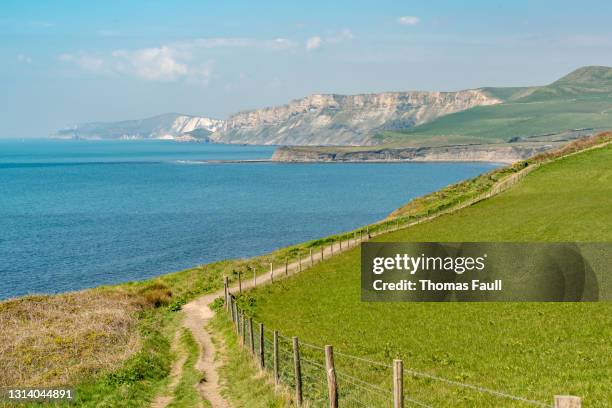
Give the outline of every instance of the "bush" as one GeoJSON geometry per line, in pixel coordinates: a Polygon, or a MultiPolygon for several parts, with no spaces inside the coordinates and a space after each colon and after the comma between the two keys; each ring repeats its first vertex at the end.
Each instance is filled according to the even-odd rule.
{"type": "Polygon", "coordinates": [[[155,308],[169,304],[172,297],[172,292],[163,282],[156,281],[145,287],[140,291],[147,303],[155,308]]]}
{"type": "Polygon", "coordinates": [[[211,310],[215,311],[216,312],[221,311],[223,307],[225,302],[223,297],[219,297],[215,299],[210,305],[211,310]]]}

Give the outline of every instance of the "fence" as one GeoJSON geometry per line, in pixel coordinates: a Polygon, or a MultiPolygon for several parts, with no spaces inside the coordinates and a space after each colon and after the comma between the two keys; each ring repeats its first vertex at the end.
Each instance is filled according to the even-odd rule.
{"type": "MultiPolygon", "coordinates": [[[[553,405],[514,395],[405,368],[402,360],[394,360],[392,365],[336,351],[331,345],[319,346],[300,341],[298,337],[288,337],[275,330],[266,329],[263,323],[256,320],[239,307],[229,285],[228,277],[224,277],[225,309],[230,315],[241,346],[249,352],[261,370],[270,373],[276,386],[288,388],[294,395],[294,402],[299,407],[385,407],[402,408],[406,406],[431,407],[428,403],[413,398],[405,393],[404,377],[419,378],[439,384],[443,384],[530,406],[562,408],[581,408],[581,398],[573,396],[555,396],[553,405]],[[336,361],[339,357],[348,361],[347,365],[359,365],[365,370],[339,370],[336,361]],[[383,381],[372,382],[354,375],[355,371],[368,373],[383,381]]],[[[270,262],[270,272],[263,276],[254,273],[252,279],[243,280],[239,271],[237,288],[239,292],[256,286],[287,277],[329,257],[354,247],[374,236],[401,229],[471,205],[506,190],[517,183],[540,165],[535,164],[515,173],[497,183],[487,192],[473,199],[427,217],[403,223],[399,220],[389,220],[360,229],[339,237],[339,241],[332,241],[328,247],[321,246],[317,252],[311,249],[305,257],[298,255],[295,260],[286,259],[282,265],[276,268],[270,262]]]]}
{"type": "Polygon", "coordinates": [[[237,303],[228,286],[225,286],[225,307],[230,316],[240,344],[251,356],[261,370],[270,374],[276,386],[293,392],[293,400],[298,407],[385,407],[402,408],[406,406],[425,407],[433,408],[431,404],[405,394],[404,378],[421,378],[441,385],[450,386],[482,394],[494,399],[504,399],[523,406],[529,406],[563,408],[581,408],[581,398],[573,396],[554,396],[554,404],[549,404],[475,385],[449,379],[427,373],[405,368],[402,360],[395,360],[389,364],[339,352],[330,345],[320,346],[300,341],[298,337],[288,337],[275,330],[267,329],[263,324],[247,314],[237,303]],[[380,380],[375,383],[364,378],[359,378],[356,373],[366,373],[380,380]],[[339,358],[345,360],[344,367],[352,367],[352,370],[339,369],[335,361],[339,358]]]}

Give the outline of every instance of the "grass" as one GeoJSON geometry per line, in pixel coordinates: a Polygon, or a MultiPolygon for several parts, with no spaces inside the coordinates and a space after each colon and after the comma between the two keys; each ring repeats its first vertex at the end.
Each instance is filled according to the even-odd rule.
{"type": "Polygon", "coordinates": [[[89,291],[49,297],[45,296],[31,296],[0,304],[0,326],[4,332],[0,339],[0,364],[3,368],[3,374],[0,378],[0,387],[6,387],[17,384],[27,387],[43,383],[49,386],[57,386],[72,383],[81,377],[115,366],[133,354],[140,346],[136,330],[137,323],[136,312],[141,306],[133,298],[121,293],[106,291],[89,291]],[[93,354],[97,355],[95,360],[88,358],[93,354]],[[65,319],[69,315],[72,319],[65,319]]]}
{"type": "Polygon", "coordinates": [[[490,190],[494,184],[526,168],[548,162],[557,158],[589,148],[612,140],[612,133],[608,132],[599,134],[593,137],[580,139],[566,145],[557,151],[540,154],[526,160],[517,162],[510,166],[502,167],[478,176],[446,187],[437,191],[415,199],[394,211],[389,218],[417,219],[431,215],[456,206],[475,198],[490,190]]]}
{"type": "Polygon", "coordinates": [[[559,133],[570,129],[591,128],[607,128],[612,127],[612,96],[607,94],[565,99],[554,99],[537,102],[510,102],[497,105],[476,107],[468,110],[444,116],[432,122],[402,132],[388,133],[389,142],[401,143],[408,142],[412,139],[425,140],[441,136],[446,137],[449,143],[457,142],[461,144],[463,139],[478,141],[482,143],[500,143],[515,137],[526,137],[551,133],[559,133]]]}
{"type": "Polygon", "coordinates": [[[220,376],[223,382],[223,396],[229,400],[233,407],[256,408],[277,408],[293,406],[291,399],[286,391],[275,392],[275,388],[269,376],[262,374],[246,351],[240,347],[230,319],[222,311],[217,313],[212,321],[212,325],[215,335],[215,341],[222,350],[219,357],[225,361],[220,371],[220,376]]]}
{"type": "MultiPolygon", "coordinates": [[[[187,356],[182,368],[182,374],[180,380],[173,393],[174,397],[168,408],[196,407],[201,405],[202,400],[197,390],[196,386],[202,379],[202,373],[196,368],[196,364],[199,354],[199,349],[198,344],[193,337],[190,331],[186,329],[182,329],[180,340],[180,347],[186,352],[187,356]]],[[[206,402],[206,406],[211,406],[206,402]]]]}
{"type": "Polygon", "coordinates": [[[593,128],[599,129],[612,127],[612,69],[607,67],[583,67],[546,86],[526,88],[486,88],[485,91],[505,101],[501,104],[489,106],[480,106],[467,110],[444,116],[432,122],[400,132],[392,132],[384,134],[390,143],[401,144],[418,142],[423,143],[441,138],[450,143],[462,144],[467,142],[492,143],[502,143],[516,137],[529,137],[553,133],[561,133],[570,129],[593,128]]]}
{"type": "MultiPolygon", "coordinates": [[[[278,329],[287,336],[297,335],[304,341],[318,345],[333,344],[338,351],[388,363],[394,358],[402,358],[409,368],[549,403],[555,394],[570,394],[582,396],[585,406],[605,407],[612,398],[608,382],[612,375],[612,358],[609,341],[612,336],[612,305],[608,303],[487,303],[477,304],[455,303],[361,303],[360,298],[360,274],[359,251],[355,249],[317,265],[291,279],[250,292],[241,303],[268,327],[278,329]]],[[[532,172],[518,185],[500,195],[457,212],[378,238],[384,241],[515,241],[520,242],[543,241],[612,241],[612,145],[604,148],[591,150],[549,163],[532,172]]],[[[521,406],[518,402],[444,384],[424,378],[409,376],[406,381],[407,395],[431,405],[480,406],[488,407],[521,406]]],[[[391,378],[390,370],[337,356],[338,370],[389,389],[391,378]]]]}

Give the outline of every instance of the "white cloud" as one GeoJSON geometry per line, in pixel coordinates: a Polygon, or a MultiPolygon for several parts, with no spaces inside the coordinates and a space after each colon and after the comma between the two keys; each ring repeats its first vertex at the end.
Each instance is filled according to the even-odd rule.
{"type": "Polygon", "coordinates": [[[307,39],[306,44],[306,50],[311,51],[317,49],[321,46],[322,42],[322,38],[318,36],[314,36],[307,39]]]}
{"type": "Polygon", "coordinates": [[[338,44],[343,42],[353,40],[354,36],[351,30],[347,28],[343,29],[343,30],[329,34],[323,38],[319,36],[314,36],[307,39],[306,44],[306,50],[311,51],[315,50],[319,48],[325,44],[338,44]]]}
{"type": "Polygon", "coordinates": [[[188,74],[190,70],[186,63],[180,61],[180,57],[176,49],[166,46],[161,47],[140,49],[132,52],[124,51],[114,51],[113,56],[120,59],[124,63],[132,67],[134,73],[138,76],[148,80],[171,81],[188,74]]]}
{"type": "Polygon", "coordinates": [[[415,25],[420,23],[420,18],[415,16],[402,16],[397,19],[397,23],[404,25],[415,25]]]}
{"type": "Polygon", "coordinates": [[[245,48],[276,52],[295,49],[299,44],[294,41],[284,38],[262,39],[231,37],[218,37],[216,38],[203,38],[185,41],[172,42],[156,47],[141,48],[132,50],[120,49],[108,53],[84,52],[62,54],[57,57],[60,61],[74,65],[85,71],[101,75],[122,76],[130,75],[147,81],[173,81],[184,80],[207,85],[213,75],[213,64],[209,50],[217,48],[245,48]]]}
{"type": "Polygon", "coordinates": [[[59,60],[68,63],[72,63],[85,71],[97,74],[112,75],[131,75],[145,80],[156,81],[175,81],[181,79],[186,79],[207,85],[212,73],[212,63],[208,61],[204,63],[194,63],[191,53],[173,47],[161,46],[162,47],[145,48],[133,50],[116,50],[106,55],[86,53],[70,54],[62,54],[58,56],[59,60]]]}

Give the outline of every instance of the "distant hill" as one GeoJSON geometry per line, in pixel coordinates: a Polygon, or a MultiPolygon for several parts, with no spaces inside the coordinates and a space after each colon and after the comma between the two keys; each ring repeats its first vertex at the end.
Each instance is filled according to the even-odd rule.
{"type": "Polygon", "coordinates": [[[518,95],[517,101],[523,102],[544,101],[549,101],[555,99],[561,99],[584,98],[589,96],[596,97],[612,93],[612,68],[600,66],[588,66],[576,70],[555,82],[547,86],[537,87],[530,88],[523,93],[518,95]]]}
{"type": "Polygon", "coordinates": [[[450,143],[480,143],[501,142],[538,137],[580,129],[603,129],[612,128],[612,68],[602,67],[583,67],[547,86],[524,88],[483,88],[488,92],[506,102],[497,105],[477,107],[440,118],[435,121],[403,131],[385,134],[383,139],[390,143],[431,143],[441,138],[450,143]]]}
{"type": "Polygon", "coordinates": [[[292,101],[284,105],[240,112],[230,116],[226,121],[194,116],[171,113],[140,120],[87,123],[61,130],[54,136],[62,138],[95,139],[169,139],[183,141],[208,141],[218,143],[234,143],[295,146],[360,146],[364,149],[420,147],[517,142],[548,142],[568,139],[587,133],[612,128],[612,68],[592,66],[581,68],[546,86],[522,87],[491,87],[453,92],[411,91],[353,95],[317,94],[292,101]]]}
{"type": "Polygon", "coordinates": [[[138,120],[130,120],[115,122],[98,122],[81,124],[58,131],[54,136],[58,138],[83,139],[116,139],[120,140],[141,139],[162,139],[186,141],[209,141],[209,135],[223,127],[224,121],[202,117],[172,113],[168,113],[149,118],[138,120]]]}
{"type": "Polygon", "coordinates": [[[455,92],[435,92],[415,91],[352,95],[318,94],[292,101],[285,105],[241,112],[231,116],[221,131],[211,136],[217,142],[234,143],[296,145],[371,145],[378,142],[373,138],[380,131],[404,129],[430,122],[441,116],[478,106],[494,105],[503,102],[494,96],[481,90],[466,90],[455,92]]]}
{"type": "Polygon", "coordinates": [[[459,160],[472,159],[476,160],[509,161],[525,158],[537,151],[546,150],[572,139],[612,128],[612,67],[583,67],[546,86],[505,88],[481,88],[482,92],[503,102],[486,106],[479,106],[442,116],[432,121],[406,129],[393,131],[383,131],[372,137],[379,143],[374,146],[350,147],[285,147],[278,149],[274,157],[281,161],[409,160],[425,160],[434,159],[459,160]]]}

